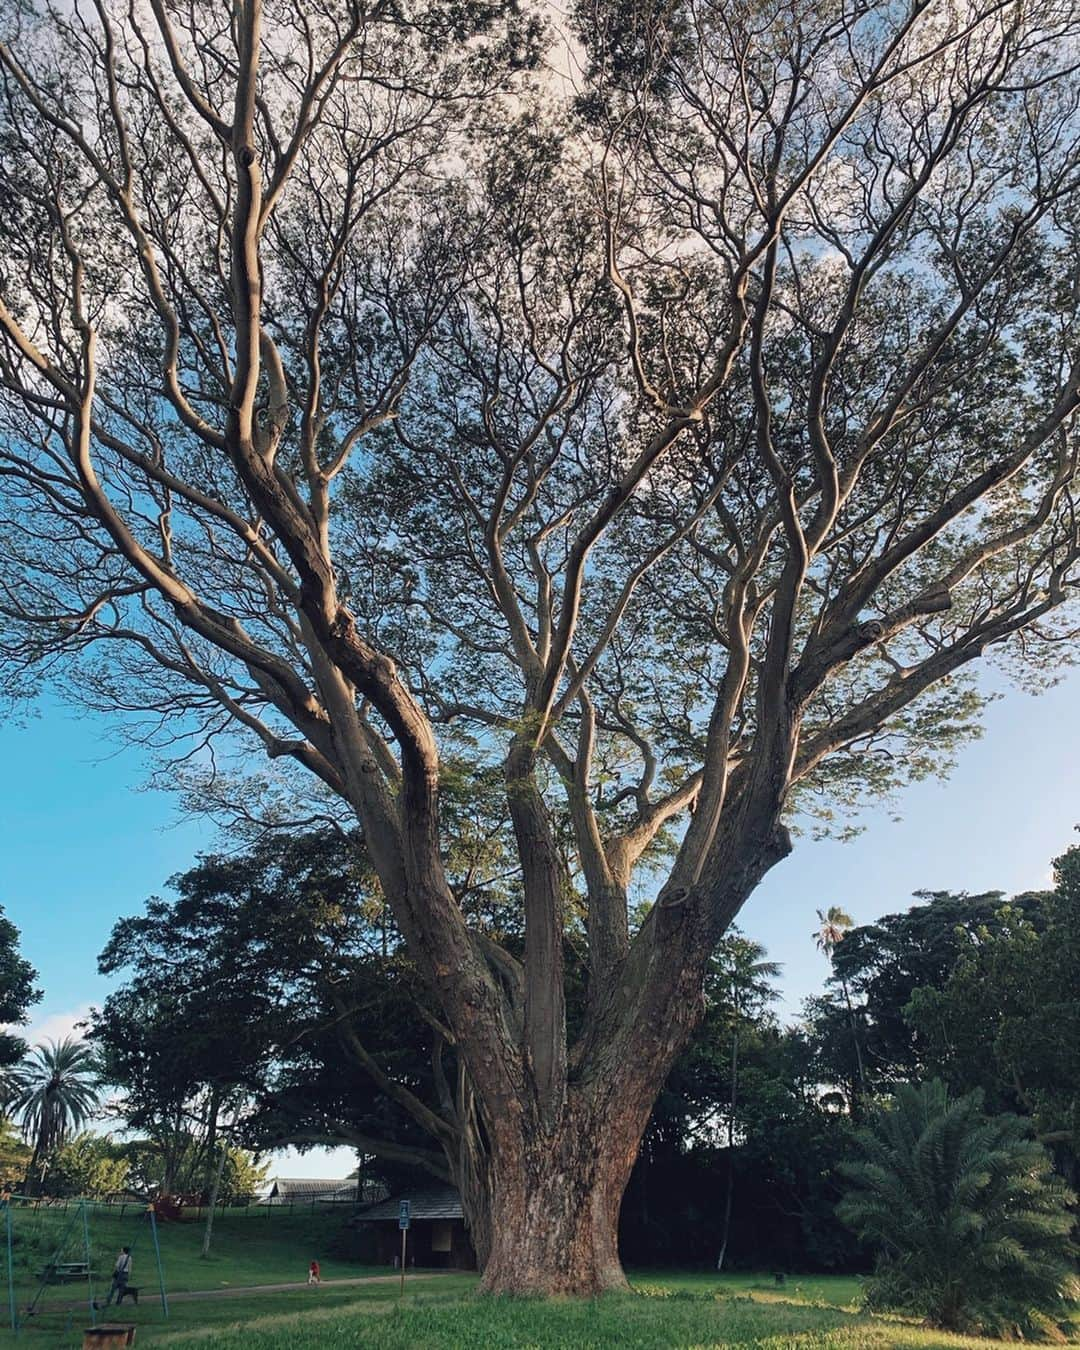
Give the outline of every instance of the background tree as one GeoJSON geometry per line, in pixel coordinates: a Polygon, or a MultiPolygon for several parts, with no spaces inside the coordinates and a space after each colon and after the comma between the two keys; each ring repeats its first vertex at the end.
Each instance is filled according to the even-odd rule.
{"type": "MultiPolygon", "coordinates": [[[[850,928],[833,953],[830,986],[841,991],[839,999],[831,992],[808,1001],[808,1029],[819,1058],[819,1073],[826,1082],[857,1084],[859,1069],[851,1033],[852,1018],[859,1029],[865,1082],[872,1090],[886,1091],[894,1084],[927,1076],[938,1062],[932,1051],[928,1026],[913,1023],[907,1012],[917,989],[944,990],[960,958],[980,942],[980,934],[1001,930],[1002,892],[972,895],[943,892],[918,892],[921,902],[902,912],[884,915],[873,923],[850,928]]],[[[1044,925],[1045,897],[1037,892],[1015,897],[1018,914],[1028,915],[1032,923],[1044,925]]]]}
{"type": "Polygon", "coordinates": [[[51,1154],[48,1171],[48,1188],[51,1195],[70,1197],[102,1197],[124,1190],[128,1185],[129,1162],[125,1147],[106,1135],[83,1132],[69,1139],[51,1154]]]}
{"type": "Polygon", "coordinates": [[[958,1092],[980,1087],[991,1105],[1031,1117],[1040,1139],[1051,1147],[1063,1173],[1075,1181],[1080,1146],[1080,850],[1074,848],[1055,861],[1055,888],[1036,904],[1026,895],[999,909],[993,921],[969,934],[945,983],[915,989],[904,1013],[925,1048],[925,1061],[958,1092]]]}
{"type": "Polygon", "coordinates": [[[51,1155],[92,1118],[99,1106],[99,1066],[92,1047],[83,1041],[70,1037],[57,1041],[47,1041],[37,1046],[8,1073],[5,1082],[5,1108],[20,1124],[25,1138],[33,1147],[26,1175],[26,1190],[32,1194],[40,1187],[50,1163],[51,1155]]]}
{"type": "MultiPolygon", "coordinates": [[[[815,944],[832,965],[835,951],[845,935],[853,926],[853,919],[839,906],[830,906],[827,911],[817,910],[819,926],[814,935],[815,944]]],[[[840,974],[840,984],[849,1023],[856,1068],[856,1080],[853,1085],[850,1099],[853,1110],[857,1091],[865,1092],[866,1082],[860,1040],[860,1033],[845,976],[840,974]]]]}
{"type": "MultiPolygon", "coordinates": [[[[117,1145],[127,1167],[126,1182],[128,1188],[141,1195],[181,1194],[195,1198],[199,1203],[206,1204],[209,1196],[201,1188],[205,1161],[203,1141],[198,1136],[189,1134],[182,1140],[170,1139],[165,1147],[157,1138],[134,1138],[117,1145]],[[170,1188],[165,1184],[170,1175],[181,1183],[170,1188]]],[[[220,1204],[249,1203],[259,1192],[268,1175],[269,1167],[251,1151],[226,1144],[218,1198],[220,1204]]]]}
{"type": "MultiPolygon", "coordinates": [[[[126,1128],[154,1140],[163,1170],[159,1183],[168,1191],[209,1191],[217,1156],[215,1123],[226,1104],[232,1108],[234,1135],[260,1146],[347,1143],[386,1162],[424,1166],[444,1181],[451,1175],[446,1154],[397,1099],[425,1100],[432,1114],[457,1075],[456,1058],[422,996],[358,839],[340,831],[321,830],[289,837],[272,835],[240,854],[207,857],[170,882],[175,898],[151,898],[143,914],[119,920],[99,962],[103,973],[126,977],[91,1019],[91,1039],[101,1048],[105,1075],[123,1094],[118,1107],[126,1128]]],[[[495,908],[479,871],[471,875],[482,905],[495,908]]]]}
{"type": "MultiPolygon", "coordinates": [[[[847,1112],[833,1108],[816,1075],[817,1059],[800,1031],[779,1026],[770,998],[748,1002],[739,1015],[736,1102],[732,1110],[731,1048],[734,1016],[727,980],[714,974],[706,1013],[658,1097],[627,1192],[620,1223],[620,1243],[627,1260],[642,1266],[700,1266],[715,1259],[727,1235],[724,1267],[748,1270],[854,1270],[865,1266],[863,1251],[833,1212],[842,1192],[836,1166],[852,1153],[851,1124],[847,1112]],[[728,1218],[726,1203],[732,1176],[736,1201],[728,1218]],[[728,1126],[734,1120],[734,1147],[728,1147],[728,1126]]],[[[730,933],[719,948],[720,971],[728,943],[754,946],[730,933]]]]}
{"type": "MultiPolygon", "coordinates": [[[[0,908],[0,1024],[10,1027],[25,1023],[28,1009],[41,999],[41,991],[36,986],[37,972],[19,953],[19,932],[0,908]]],[[[0,1032],[0,1071],[17,1062],[25,1053],[27,1048],[25,1042],[7,1030],[0,1032]]]]}
{"type": "Polygon", "coordinates": [[[31,1154],[16,1126],[9,1118],[4,1117],[0,1119],[0,1181],[4,1182],[9,1189],[15,1189],[20,1179],[25,1177],[31,1154]]]}
{"type": "Polygon", "coordinates": [[[720,980],[726,983],[730,1007],[730,1077],[726,1126],[726,1142],[728,1161],[722,1234],[716,1265],[718,1271],[723,1269],[729,1239],[734,1196],[736,1168],[735,1159],[737,1115],[739,1107],[739,1075],[742,1022],[745,1018],[756,1024],[774,994],[771,981],[780,974],[780,965],[765,959],[765,949],[761,944],[747,940],[736,932],[728,935],[715,956],[720,980]]]}
{"type": "Polygon", "coordinates": [[[187,755],[231,729],[258,742],[282,772],[308,773],[333,813],[357,819],[382,890],[466,1082],[436,1113],[402,1087],[396,1103],[449,1151],[491,1289],[588,1292],[625,1285],[615,1241],[619,1205],[655,1096],[695,1026],[712,950],[757,883],[791,848],[785,816],[822,798],[827,812],[941,767],[971,729],[980,702],[964,672],[990,648],[1036,666],[1042,645],[1071,634],[1075,572],[1077,131],[1074,10],[1045,1],[823,9],[801,0],[684,0],[672,10],[580,5],[573,14],[585,70],[579,98],[531,100],[518,70],[536,57],[536,29],[493,7],[358,8],[347,0],[244,0],[234,9],[100,2],[90,14],[24,12],[3,47],[0,359],[0,602],[13,692],[43,665],[92,706],[139,714],[149,743],[187,755]],[[520,908],[520,956],[475,927],[448,876],[443,793],[463,767],[474,783],[501,778],[520,908]],[[564,935],[580,915],[587,976],[583,1016],[572,1017],[564,935]],[[636,885],[655,903],[632,925],[636,885]]]}
{"type": "Polygon", "coordinates": [[[1028,1124],[1011,1115],[986,1116],[979,1091],[950,1101],[943,1083],[935,1081],[917,1086],[903,1085],[859,1136],[864,1158],[843,1168],[854,1187],[840,1206],[841,1217],[881,1251],[874,1278],[865,1289],[870,1302],[881,1307],[901,1307],[922,1313],[931,1324],[953,1331],[1011,1332],[1018,1327],[1024,1335],[1052,1330],[1065,1311],[1065,1301],[1078,1293],[1069,1208],[1073,1196],[1053,1173],[1045,1149],[1028,1137],[1028,1124]]]}

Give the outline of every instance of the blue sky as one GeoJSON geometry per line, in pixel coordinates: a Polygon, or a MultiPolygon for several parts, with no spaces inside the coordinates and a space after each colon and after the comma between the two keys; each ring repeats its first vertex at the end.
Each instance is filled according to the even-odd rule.
{"type": "MultiPolygon", "coordinates": [[[[783,964],[784,1011],[793,1015],[804,996],[819,989],[827,970],[811,939],[815,908],[839,903],[860,923],[906,905],[914,889],[1020,890],[1045,884],[1051,860],[1075,841],[1080,812],[1080,671],[1038,698],[1013,690],[988,708],[985,737],[965,749],[949,781],[918,784],[903,794],[898,824],[883,809],[866,812],[864,834],[849,843],[797,841],[794,853],[765,880],[742,913],[740,925],[783,964]]],[[[0,727],[0,753],[4,767],[0,790],[0,902],[22,932],[23,951],[40,972],[45,997],[33,1015],[30,1035],[62,1035],[109,986],[96,972],[96,957],[117,917],[138,911],[142,901],[214,841],[210,828],[182,819],[166,793],[142,791],[146,768],[136,750],[117,750],[105,720],[46,699],[32,720],[0,727]]],[[[276,1158],[273,1171],[283,1175],[325,1175],[349,1170],[348,1155],[276,1158]]]]}

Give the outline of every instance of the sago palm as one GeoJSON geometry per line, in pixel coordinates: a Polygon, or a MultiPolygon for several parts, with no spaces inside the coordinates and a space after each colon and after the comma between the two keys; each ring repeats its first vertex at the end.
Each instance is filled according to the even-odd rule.
{"type": "Polygon", "coordinates": [[[95,1053],[87,1043],[70,1037],[57,1042],[47,1041],[37,1046],[9,1072],[5,1086],[5,1109],[19,1124],[33,1152],[27,1171],[27,1186],[32,1189],[37,1183],[51,1153],[91,1119],[99,1103],[98,1073],[95,1053]]]}
{"type": "Polygon", "coordinates": [[[853,1188],[838,1207],[839,1216],[880,1253],[875,1274],[867,1286],[868,1302],[879,1307],[900,1307],[922,1314],[932,1325],[951,1330],[1054,1332],[1054,1325],[1067,1311],[1067,1301],[1077,1296],[1069,1207],[1073,1196],[1053,1173],[1045,1150],[1029,1136],[1027,1124],[1013,1115],[986,1116],[980,1092],[950,1101],[943,1083],[902,1086],[859,1135],[863,1158],[842,1168],[853,1188]]]}

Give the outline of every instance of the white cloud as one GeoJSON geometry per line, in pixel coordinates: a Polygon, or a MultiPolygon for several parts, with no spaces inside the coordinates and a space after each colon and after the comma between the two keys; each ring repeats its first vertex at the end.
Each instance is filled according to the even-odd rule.
{"type": "Polygon", "coordinates": [[[39,1013],[33,1022],[27,1027],[14,1027],[8,1028],[12,1033],[19,1036],[33,1046],[45,1040],[58,1041],[71,1036],[81,1039],[83,1033],[77,1029],[77,1024],[85,1021],[89,1015],[92,1005],[87,1003],[73,1009],[39,1013]]]}

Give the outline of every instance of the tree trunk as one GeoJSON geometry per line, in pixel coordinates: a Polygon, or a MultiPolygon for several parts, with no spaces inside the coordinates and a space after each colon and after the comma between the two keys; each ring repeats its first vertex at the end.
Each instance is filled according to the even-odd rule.
{"type": "MultiPolygon", "coordinates": [[[[846,980],[841,980],[842,990],[848,1016],[855,1051],[858,1091],[860,1095],[865,1094],[866,1089],[865,1072],[855,1015],[846,980]]],[[[853,1117],[855,1100],[853,1095],[853,1117]]]]}
{"type": "Polygon", "coordinates": [[[734,1003],[735,1026],[732,1037],[731,1066],[731,1094],[727,1125],[727,1177],[722,1236],[716,1267],[718,1272],[723,1270],[730,1235],[735,1177],[734,1157],[735,1116],[737,1104],[738,1050],[739,1046],[738,1027],[739,1008],[736,995],[734,1003]]]}
{"type": "Polygon", "coordinates": [[[606,1128],[596,1112],[571,1099],[564,1120],[555,1132],[535,1134],[531,1140],[498,1140],[491,1167],[490,1210],[490,1251],[483,1271],[482,1290],[501,1293],[586,1296],[629,1288],[618,1255],[618,1220],[622,1198],[636,1155],[639,1130],[628,1148],[627,1122],[638,1113],[629,1110],[626,1118],[606,1128]]]}
{"type": "Polygon", "coordinates": [[[40,1139],[36,1139],[31,1158],[28,1164],[24,1184],[25,1193],[29,1196],[37,1195],[39,1189],[38,1168],[39,1159],[43,1156],[40,1139]]]}
{"type": "Polygon", "coordinates": [[[223,1140],[220,1146],[218,1161],[209,1198],[209,1205],[200,1255],[202,1259],[208,1258],[210,1252],[215,1208],[218,1201],[227,1153],[227,1145],[223,1140]]]}

